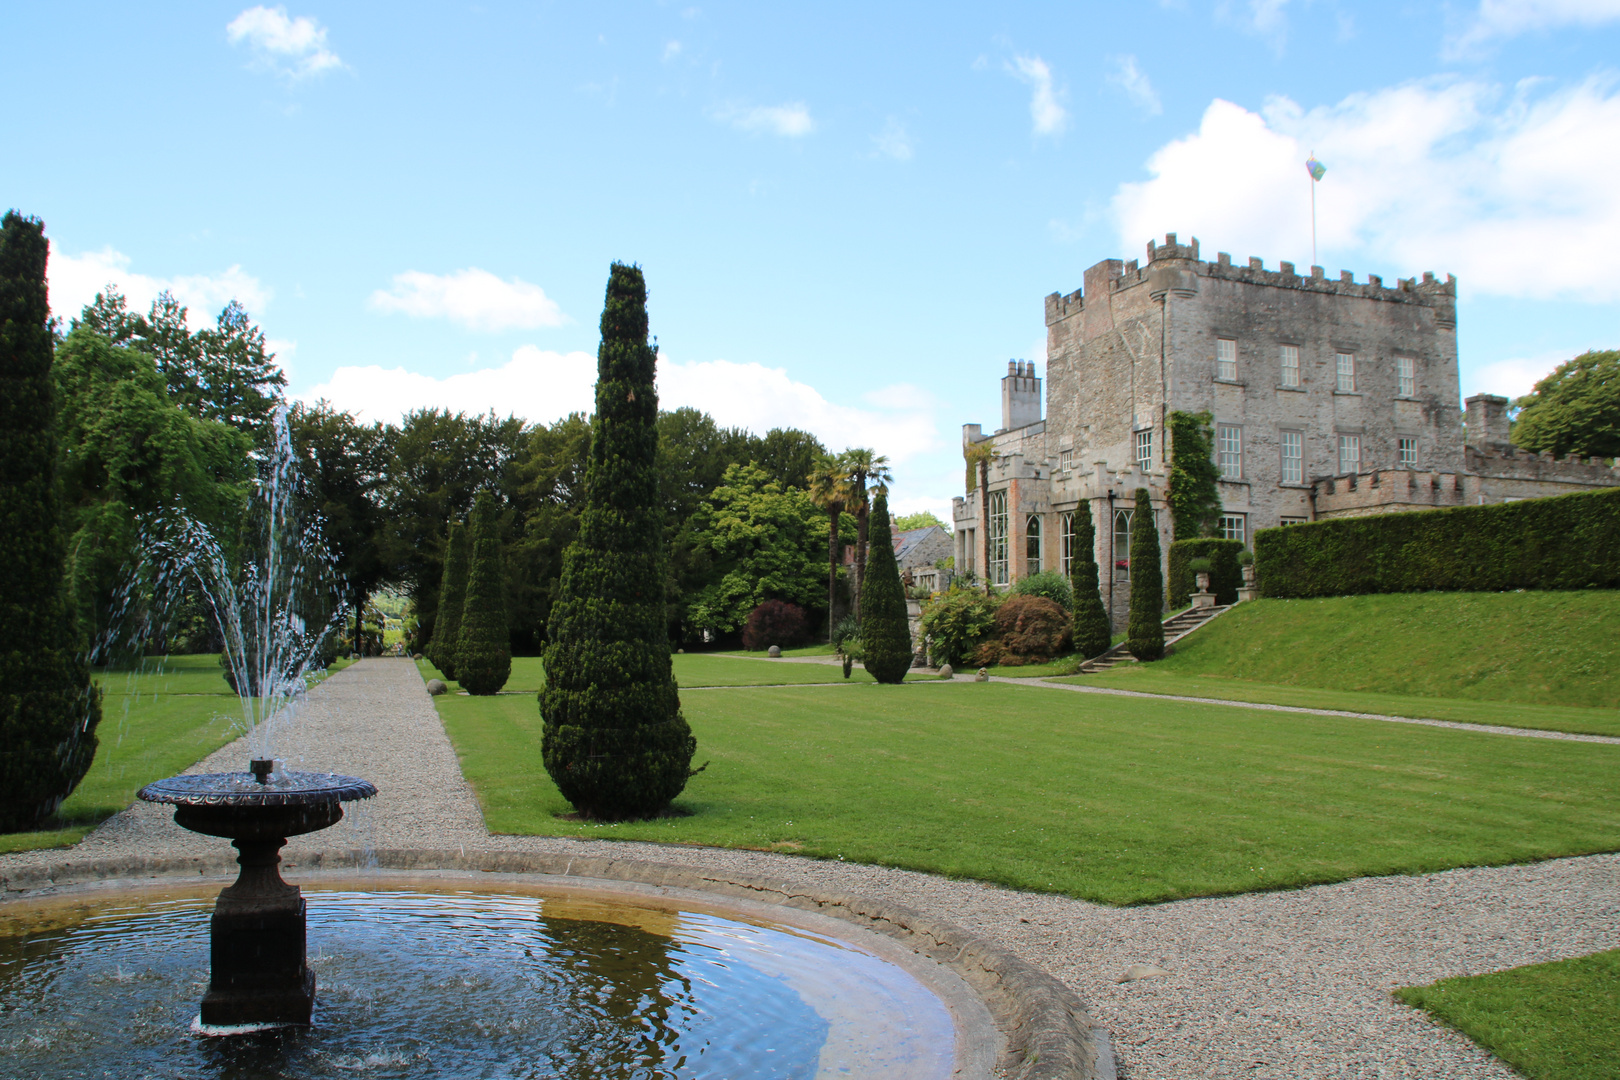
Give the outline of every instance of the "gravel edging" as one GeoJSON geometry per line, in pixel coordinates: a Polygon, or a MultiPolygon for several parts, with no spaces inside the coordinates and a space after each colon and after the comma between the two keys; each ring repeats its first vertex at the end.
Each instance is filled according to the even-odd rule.
{"type": "MultiPolygon", "coordinates": [[[[1005,1040],[995,1067],[997,1075],[1022,1080],[1116,1080],[1110,1036],[1066,985],[1013,953],[950,922],[897,903],[882,902],[845,893],[804,889],[779,879],[643,860],[515,851],[392,849],[369,852],[334,850],[301,853],[283,861],[287,870],[447,870],[547,876],[570,880],[620,882],[682,890],[814,912],[891,939],[955,973],[978,995],[1005,1040]]],[[[237,866],[233,858],[218,855],[67,860],[47,866],[17,867],[0,874],[0,888],[11,902],[70,885],[177,876],[216,878],[228,883],[237,866]]]]}

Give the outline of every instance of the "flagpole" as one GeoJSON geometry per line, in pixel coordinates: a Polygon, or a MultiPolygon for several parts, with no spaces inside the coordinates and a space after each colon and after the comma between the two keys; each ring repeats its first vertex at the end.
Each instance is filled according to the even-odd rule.
{"type": "Polygon", "coordinates": [[[1312,267],[1318,264],[1317,245],[1316,209],[1315,190],[1317,181],[1313,177],[1309,179],[1311,194],[1312,241],[1312,267]]]}

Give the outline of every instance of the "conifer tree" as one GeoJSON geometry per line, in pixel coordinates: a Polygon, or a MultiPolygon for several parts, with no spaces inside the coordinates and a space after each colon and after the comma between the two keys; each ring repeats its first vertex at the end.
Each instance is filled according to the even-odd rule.
{"type": "Polygon", "coordinates": [[[1164,595],[1159,540],[1148,489],[1139,487],[1136,491],[1129,557],[1131,582],[1130,605],[1127,633],[1127,647],[1135,658],[1141,661],[1154,661],[1162,658],[1165,652],[1162,612],[1164,595]]]}
{"type": "Polygon", "coordinates": [[[64,576],[66,556],[57,483],[56,403],[52,383],[53,340],[46,288],[47,245],[41,221],[10,212],[0,221],[0,554],[0,754],[0,833],[37,828],[51,816],[88,771],[97,746],[96,728],[101,718],[100,692],[92,683],[66,593],[64,576]]]}
{"type": "Polygon", "coordinates": [[[879,683],[900,683],[912,664],[912,646],[909,630],[905,597],[893,548],[891,526],[884,487],[878,487],[872,504],[869,528],[869,548],[865,585],[860,592],[862,665],[879,683]]]}
{"type": "Polygon", "coordinates": [[[655,348],[649,345],[645,282],[640,268],[616,263],[611,266],[601,326],[595,413],[579,535],[564,556],[558,597],[550,612],[545,685],[539,694],[545,767],[560,791],[583,817],[614,820],[654,816],[685,788],[696,743],[682,714],[672,669],[664,600],[666,552],[663,503],[659,491],[655,348]]]}
{"type": "Polygon", "coordinates": [[[466,528],[461,522],[451,522],[448,531],[443,576],[439,597],[438,610],[429,647],[432,663],[450,680],[459,680],[459,664],[460,630],[470,559],[469,540],[466,528]]]}
{"type": "Polygon", "coordinates": [[[1108,650],[1112,640],[1111,622],[1101,597],[1099,567],[1095,560],[1095,534],[1089,502],[1082,500],[1075,512],[1073,520],[1074,535],[1071,566],[1071,583],[1074,595],[1073,616],[1073,645],[1082,658],[1091,659],[1108,650]]]}
{"type": "Polygon", "coordinates": [[[497,693],[509,678],[511,669],[510,633],[508,623],[498,508],[494,496],[486,489],[477,495],[471,523],[471,554],[459,631],[459,643],[456,656],[457,678],[464,690],[473,695],[491,695],[497,693]]]}

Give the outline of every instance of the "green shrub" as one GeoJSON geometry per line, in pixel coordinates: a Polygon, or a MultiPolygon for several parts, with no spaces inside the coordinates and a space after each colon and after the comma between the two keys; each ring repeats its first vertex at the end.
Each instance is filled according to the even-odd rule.
{"type": "Polygon", "coordinates": [[[862,659],[864,668],[880,683],[900,683],[910,668],[913,656],[904,594],[894,553],[885,490],[879,488],[872,502],[866,571],[860,595],[862,659]]]}
{"type": "Polygon", "coordinates": [[[1237,590],[1243,585],[1240,558],[1243,547],[1241,541],[1208,538],[1173,541],[1169,551],[1169,608],[1175,611],[1190,604],[1190,596],[1196,589],[1195,572],[1190,565],[1193,560],[1207,560],[1210,565],[1210,590],[1214,595],[1217,604],[1226,605],[1237,603],[1237,590]]]}
{"type": "Polygon", "coordinates": [[[1081,501],[1074,515],[1074,556],[1071,565],[1071,582],[1074,596],[1073,619],[1073,648],[1084,658],[1091,659],[1107,651],[1112,642],[1112,624],[1101,598],[1099,566],[1095,561],[1095,535],[1089,502],[1081,501]]]}
{"type": "Polygon", "coordinates": [[[0,620],[7,642],[0,654],[0,833],[33,829],[51,817],[88,771],[98,744],[95,732],[102,715],[100,692],[92,683],[64,586],[66,557],[57,473],[56,404],[51,375],[53,344],[46,280],[48,249],[41,222],[8,211],[0,228],[0,553],[0,620]]]}
{"type": "Polygon", "coordinates": [[[1069,650],[1072,639],[1072,625],[1070,615],[1053,601],[1043,596],[1014,596],[1004,599],[995,612],[995,637],[983,643],[976,652],[976,662],[985,666],[1015,666],[1043,663],[1069,650]]]}
{"type": "Polygon", "coordinates": [[[649,344],[645,282],[640,268],[613,263],[601,323],[596,402],[579,533],[564,555],[558,595],[550,613],[545,685],[539,696],[544,766],[560,791],[583,817],[614,820],[652,817],[685,788],[696,743],[682,714],[674,676],[665,607],[666,540],[658,471],[658,401],[654,382],[657,351],[649,344]]]}
{"type": "Polygon", "coordinates": [[[1238,554],[1238,561],[1240,568],[1253,565],[1255,560],[1253,550],[1245,549],[1238,554]]]}
{"type": "Polygon", "coordinates": [[[1158,532],[1154,518],[1148,488],[1138,488],[1135,493],[1135,504],[1130,551],[1130,608],[1127,631],[1127,647],[1138,661],[1160,660],[1164,655],[1163,608],[1163,583],[1158,532]]]}
{"type": "Polygon", "coordinates": [[[1013,595],[1030,596],[1042,596],[1055,602],[1066,611],[1072,611],[1074,604],[1074,594],[1072,586],[1067,578],[1055,571],[1043,571],[1019,580],[1012,588],[1013,595]]]}
{"type": "Polygon", "coordinates": [[[931,658],[937,664],[960,665],[972,658],[980,644],[987,640],[995,631],[995,614],[1001,600],[975,589],[955,588],[925,606],[921,620],[921,629],[928,639],[931,658]]]}
{"type": "Polygon", "coordinates": [[[463,688],[471,695],[496,694],[511,676],[510,634],[504,584],[505,579],[498,508],[494,496],[489,491],[480,491],[477,496],[471,522],[471,553],[456,654],[457,678],[463,688]]]}
{"type": "Polygon", "coordinates": [[[434,666],[450,680],[458,679],[457,655],[460,643],[460,627],[470,561],[470,549],[468,533],[463,523],[452,521],[449,526],[438,609],[427,654],[434,666]]]}
{"type": "Polygon", "coordinates": [[[1430,591],[1501,591],[1520,589],[1620,588],[1620,488],[1493,505],[1464,507],[1324,521],[1257,532],[1255,542],[1258,583],[1262,596],[1283,598],[1430,591]]]}
{"type": "Polygon", "coordinates": [[[1190,560],[1187,565],[1188,571],[1194,575],[1202,574],[1206,575],[1210,573],[1212,569],[1212,564],[1210,559],[1201,557],[1190,560]]]}

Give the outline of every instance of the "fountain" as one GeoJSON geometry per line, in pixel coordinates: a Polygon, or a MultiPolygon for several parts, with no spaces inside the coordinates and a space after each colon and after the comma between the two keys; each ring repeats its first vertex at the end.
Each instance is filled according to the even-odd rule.
{"type": "Polygon", "coordinates": [[[316,982],[306,960],[306,904],[299,888],[283,881],[277,869],[287,837],[318,831],[336,824],[343,816],[342,802],[375,796],[376,788],[367,781],[348,776],[276,770],[273,759],[253,759],[249,772],[175,776],[146,785],[137,795],[145,801],[175,805],[175,823],[194,832],[231,839],[239,854],[240,875],[217,898],[210,925],[211,978],[198,1021],[199,1031],[229,1033],[275,1026],[310,1023],[316,982]]]}

